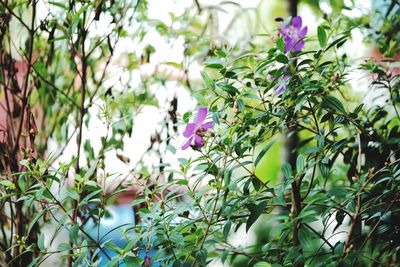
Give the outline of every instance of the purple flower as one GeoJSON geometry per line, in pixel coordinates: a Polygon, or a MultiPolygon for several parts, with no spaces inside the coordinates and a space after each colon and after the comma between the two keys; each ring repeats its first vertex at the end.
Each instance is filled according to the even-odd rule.
{"type": "Polygon", "coordinates": [[[205,142],[203,138],[205,132],[212,127],[213,127],[214,123],[215,122],[211,121],[204,123],[204,121],[207,115],[208,111],[209,110],[205,107],[201,107],[198,112],[197,117],[194,123],[188,123],[183,134],[186,138],[188,138],[184,145],[182,147],[183,150],[187,149],[190,146],[194,144],[194,145],[198,147],[202,147],[203,146],[205,142]]]}
{"type": "Polygon", "coordinates": [[[146,267],[150,267],[151,266],[150,263],[151,265],[151,260],[149,256],[145,256],[145,265],[146,267]]]}
{"type": "Polygon", "coordinates": [[[291,23],[282,25],[279,30],[280,34],[284,37],[283,38],[285,45],[285,52],[292,50],[296,52],[300,52],[303,47],[305,43],[304,40],[300,40],[305,37],[307,33],[307,26],[303,28],[302,27],[302,18],[299,16],[295,16],[291,21],[291,23]]]}
{"type": "MultiPolygon", "coordinates": [[[[275,95],[278,96],[282,95],[284,93],[288,86],[289,80],[291,76],[289,73],[283,73],[278,79],[278,81],[275,88],[274,89],[275,95]]],[[[271,77],[270,80],[272,82],[274,82],[276,80],[275,77],[271,77]]]]}

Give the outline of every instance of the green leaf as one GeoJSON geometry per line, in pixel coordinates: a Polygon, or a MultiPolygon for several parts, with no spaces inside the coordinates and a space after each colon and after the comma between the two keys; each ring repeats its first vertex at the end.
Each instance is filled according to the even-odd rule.
{"type": "Polygon", "coordinates": [[[21,191],[24,193],[26,192],[26,184],[24,175],[21,174],[18,179],[18,185],[21,191]]]}
{"type": "Polygon", "coordinates": [[[0,183],[2,185],[8,188],[8,189],[15,190],[16,188],[16,187],[11,181],[7,180],[1,180],[0,183]]]}
{"type": "Polygon", "coordinates": [[[77,21],[78,23],[78,21],[80,17],[83,13],[84,12],[87,10],[90,5],[83,5],[79,10],[77,13],[75,13],[72,19],[72,24],[75,24],[77,21]]]}
{"type": "Polygon", "coordinates": [[[69,237],[72,242],[76,243],[78,239],[79,225],[80,224],[74,224],[70,229],[69,233],[69,237]]]}
{"type": "Polygon", "coordinates": [[[283,40],[280,36],[280,38],[278,38],[276,42],[278,50],[279,49],[283,54],[284,52],[285,45],[283,40]]]}
{"type": "Polygon", "coordinates": [[[336,244],[334,248],[334,252],[338,257],[339,255],[339,257],[343,255],[344,248],[344,244],[343,242],[340,242],[336,243],[336,244]]]}
{"type": "Polygon", "coordinates": [[[325,177],[325,179],[329,177],[330,173],[330,169],[328,164],[326,164],[320,163],[319,165],[319,169],[321,174],[324,179],[325,177]]]}
{"type": "Polygon", "coordinates": [[[253,177],[255,178],[251,179],[251,181],[256,191],[259,191],[262,187],[262,183],[259,181],[261,180],[256,178],[258,177],[253,177]]]}
{"type": "Polygon", "coordinates": [[[205,63],[205,65],[207,68],[220,69],[224,68],[225,63],[224,62],[224,61],[216,59],[211,59],[213,60],[207,60],[205,63]]]}
{"type": "Polygon", "coordinates": [[[185,123],[189,123],[190,118],[192,114],[191,112],[185,112],[183,116],[183,120],[185,123]]]}
{"type": "Polygon", "coordinates": [[[95,199],[92,200],[92,198],[95,198],[94,197],[99,195],[102,191],[102,189],[97,189],[99,190],[96,190],[85,196],[81,201],[80,205],[85,205],[91,200],[94,201],[100,201],[99,199],[95,199]]]}
{"type": "Polygon", "coordinates": [[[172,62],[173,61],[169,61],[162,63],[169,66],[171,66],[177,69],[182,70],[184,69],[182,65],[182,63],[172,62]]]}
{"type": "Polygon", "coordinates": [[[38,247],[40,250],[44,250],[45,249],[44,240],[44,235],[45,234],[41,233],[38,240],[38,247]]]}
{"type": "Polygon", "coordinates": [[[292,172],[292,168],[290,164],[289,163],[285,163],[282,167],[282,171],[284,175],[287,179],[289,179],[293,177],[292,172]]]}
{"type": "Polygon", "coordinates": [[[31,230],[36,223],[48,210],[47,208],[45,209],[44,209],[39,213],[32,219],[30,221],[27,233],[25,234],[28,236],[31,230]]]}
{"type": "Polygon", "coordinates": [[[224,82],[221,82],[217,84],[218,87],[232,96],[236,96],[234,95],[239,94],[239,90],[232,85],[228,83],[224,82]]]}
{"type": "Polygon", "coordinates": [[[227,248],[225,248],[222,253],[220,257],[222,263],[224,263],[229,255],[231,251],[227,248]]]}
{"type": "Polygon", "coordinates": [[[353,113],[358,114],[362,109],[364,105],[365,104],[359,104],[361,105],[357,106],[353,112],[353,113]]]}
{"type": "Polygon", "coordinates": [[[225,58],[227,56],[226,52],[220,49],[216,49],[215,51],[214,49],[214,54],[221,58],[225,58]]]}
{"type": "Polygon", "coordinates": [[[224,226],[223,231],[223,236],[224,240],[226,240],[228,236],[231,229],[232,222],[231,221],[227,221],[224,226]]]}
{"type": "Polygon", "coordinates": [[[196,252],[195,256],[197,261],[199,262],[200,266],[206,266],[206,263],[208,252],[207,250],[203,248],[203,249],[200,250],[196,252]]]}
{"type": "Polygon", "coordinates": [[[171,152],[172,154],[176,154],[177,149],[172,145],[168,144],[167,146],[167,150],[171,152]]]}
{"type": "Polygon", "coordinates": [[[320,25],[317,30],[318,40],[322,48],[324,48],[326,46],[327,40],[327,36],[325,31],[320,25]]]}
{"type": "Polygon", "coordinates": [[[174,243],[181,245],[185,244],[184,243],[184,240],[182,234],[177,232],[171,234],[169,239],[174,243]]]}
{"type": "Polygon", "coordinates": [[[71,250],[72,248],[69,244],[65,243],[61,243],[58,247],[58,248],[57,250],[61,252],[71,250]]]}
{"type": "Polygon", "coordinates": [[[130,205],[133,206],[135,206],[145,202],[147,200],[143,197],[140,197],[132,201],[130,205]]]}
{"type": "Polygon", "coordinates": [[[49,1],[48,3],[55,6],[59,7],[65,10],[68,10],[68,7],[62,3],[61,2],[57,2],[49,1]]]}
{"type": "Polygon", "coordinates": [[[338,45],[336,46],[341,46],[346,40],[347,42],[347,36],[343,36],[339,38],[334,41],[328,45],[328,47],[324,50],[326,51],[333,47],[333,46],[338,45]]]}
{"type": "Polygon", "coordinates": [[[242,99],[238,99],[237,104],[238,104],[238,108],[240,111],[244,111],[245,109],[245,104],[243,100],[242,99]]]}
{"type": "Polygon", "coordinates": [[[69,190],[66,193],[67,196],[75,200],[78,200],[79,199],[79,195],[77,191],[73,188],[69,190]]]}
{"type": "Polygon", "coordinates": [[[119,254],[122,254],[123,252],[123,251],[119,246],[114,243],[110,241],[111,242],[107,242],[105,245],[105,247],[113,252],[115,252],[119,254]]]}
{"type": "Polygon", "coordinates": [[[184,179],[180,179],[182,180],[178,180],[176,183],[176,184],[183,185],[188,185],[188,181],[184,179]]]}
{"type": "Polygon", "coordinates": [[[321,151],[321,148],[319,147],[309,147],[305,149],[303,153],[304,154],[308,154],[317,153],[321,151]]]}
{"type": "Polygon", "coordinates": [[[255,267],[271,267],[273,266],[269,263],[264,261],[260,261],[262,262],[258,262],[254,265],[252,266],[255,267]]]}
{"type": "MultiPolygon", "coordinates": [[[[115,267],[121,265],[119,264],[120,260],[120,257],[116,256],[112,258],[112,260],[107,263],[104,267],[115,267]]],[[[140,267],[137,265],[131,265],[135,267],[140,267]]]]}
{"type": "Polygon", "coordinates": [[[143,262],[143,259],[139,258],[140,257],[127,256],[125,258],[124,256],[123,262],[127,265],[125,266],[136,267],[141,267],[143,262]]]}
{"type": "Polygon", "coordinates": [[[260,161],[263,157],[268,151],[275,143],[277,141],[273,141],[269,143],[268,143],[264,148],[258,155],[256,158],[254,165],[257,166],[260,161]]]}
{"type": "Polygon", "coordinates": [[[55,42],[65,40],[67,40],[71,37],[68,35],[65,35],[61,36],[54,38],[48,41],[51,42],[55,42]]]}
{"type": "Polygon", "coordinates": [[[38,61],[34,63],[33,66],[34,69],[40,77],[47,77],[48,75],[46,67],[44,63],[39,61],[38,61]]]}
{"type": "Polygon", "coordinates": [[[282,54],[278,54],[275,59],[276,59],[277,62],[283,63],[285,64],[289,62],[289,60],[286,55],[282,54]]]}
{"type": "Polygon", "coordinates": [[[172,267],[182,267],[183,265],[183,263],[179,260],[175,260],[173,263],[172,267]]]}
{"type": "Polygon", "coordinates": [[[129,237],[131,238],[128,243],[127,243],[123,249],[124,252],[126,253],[130,251],[138,242],[140,239],[140,235],[136,235],[135,237],[129,237]]]}
{"type": "Polygon", "coordinates": [[[212,83],[212,81],[209,77],[206,72],[202,71],[200,73],[203,80],[207,85],[211,85],[212,83]]]}
{"type": "Polygon", "coordinates": [[[323,97],[322,102],[323,105],[334,110],[344,114],[346,114],[346,112],[342,103],[336,98],[332,96],[327,95],[323,97]]]}
{"type": "Polygon", "coordinates": [[[247,233],[250,228],[260,216],[264,211],[264,210],[266,207],[268,202],[267,201],[263,201],[257,205],[253,204],[249,205],[248,210],[249,208],[250,214],[246,223],[246,231],[247,233]]]}
{"type": "Polygon", "coordinates": [[[84,182],[84,185],[88,187],[91,187],[95,189],[99,188],[99,185],[95,182],[97,181],[90,180],[88,180],[84,182]]]}
{"type": "Polygon", "coordinates": [[[301,153],[300,155],[298,155],[296,162],[296,167],[297,173],[302,173],[304,172],[304,168],[305,162],[304,157],[301,153]]]}
{"type": "Polygon", "coordinates": [[[91,164],[91,166],[85,174],[84,176],[84,180],[89,180],[92,176],[97,168],[98,164],[98,163],[96,160],[95,162],[91,164]]]}
{"type": "Polygon", "coordinates": [[[25,265],[28,267],[35,267],[41,264],[39,262],[40,258],[36,258],[32,260],[29,265],[25,265]]]}

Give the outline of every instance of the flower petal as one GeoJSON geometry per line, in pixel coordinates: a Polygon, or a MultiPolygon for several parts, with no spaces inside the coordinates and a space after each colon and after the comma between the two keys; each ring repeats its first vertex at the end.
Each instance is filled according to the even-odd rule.
{"type": "Polygon", "coordinates": [[[202,137],[198,135],[195,135],[194,138],[194,142],[197,147],[202,147],[204,144],[205,143],[202,137]]]}
{"type": "Polygon", "coordinates": [[[287,84],[282,84],[278,85],[275,89],[275,95],[278,96],[282,95],[283,93],[287,88],[287,84]]]}
{"type": "Polygon", "coordinates": [[[289,25],[285,25],[279,29],[279,31],[284,37],[287,36],[291,26],[289,25]]]}
{"type": "Polygon", "coordinates": [[[307,26],[303,28],[298,34],[298,38],[302,38],[306,36],[308,30],[307,26]]]}
{"type": "Polygon", "coordinates": [[[296,16],[292,19],[292,23],[293,27],[300,29],[302,26],[302,18],[300,16],[296,16]]]}
{"type": "Polygon", "coordinates": [[[208,112],[208,109],[205,107],[201,107],[198,112],[197,117],[195,122],[197,126],[200,126],[202,124],[206,117],[208,112]]]}
{"type": "Polygon", "coordinates": [[[188,123],[186,126],[185,131],[183,133],[184,136],[188,138],[193,135],[195,134],[196,128],[196,124],[194,123],[188,123]]]}
{"type": "Polygon", "coordinates": [[[289,52],[293,47],[294,43],[295,40],[291,39],[292,38],[287,38],[286,40],[286,37],[284,41],[285,45],[285,53],[289,52]]]}
{"type": "Polygon", "coordinates": [[[213,121],[208,121],[210,122],[207,122],[203,124],[201,125],[203,126],[201,126],[204,131],[206,131],[211,128],[213,127],[214,123],[213,121]]]}
{"type": "Polygon", "coordinates": [[[297,52],[301,51],[301,50],[304,46],[305,43],[304,40],[302,40],[296,44],[293,49],[296,53],[297,52]]]}
{"type": "Polygon", "coordinates": [[[191,147],[191,144],[193,140],[194,137],[193,136],[189,138],[186,143],[183,143],[185,144],[181,147],[183,151],[184,150],[187,149],[190,145],[191,147]]]}

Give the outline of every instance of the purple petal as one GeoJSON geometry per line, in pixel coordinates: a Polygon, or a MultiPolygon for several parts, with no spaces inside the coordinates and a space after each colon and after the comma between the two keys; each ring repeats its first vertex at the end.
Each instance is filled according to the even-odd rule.
{"type": "Polygon", "coordinates": [[[307,33],[308,28],[306,27],[308,26],[304,27],[298,34],[298,37],[301,38],[305,37],[307,33]]]}
{"type": "Polygon", "coordinates": [[[294,44],[294,40],[290,38],[284,38],[286,39],[285,42],[285,53],[291,50],[294,44]]]}
{"type": "Polygon", "coordinates": [[[146,256],[145,259],[145,265],[146,267],[150,267],[151,261],[150,257],[148,256],[146,256]]]}
{"type": "Polygon", "coordinates": [[[291,26],[290,25],[286,25],[282,27],[279,29],[279,31],[283,36],[287,36],[287,34],[289,31],[291,26]]]}
{"type": "Polygon", "coordinates": [[[210,122],[207,122],[203,124],[202,124],[201,128],[202,127],[204,131],[206,131],[211,128],[213,127],[214,123],[213,121],[208,121],[210,122]]]}
{"type": "Polygon", "coordinates": [[[293,49],[296,53],[297,52],[301,51],[301,50],[304,46],[305,43],[304,40],[302,40],[296,44],[293,49]]]}
{"type": "Polygon", "coordinates": [[[191,144],[193,140],[194,136],[193,136],[189,138],[186,143],[182,146],[182,150],[184,150],[188,148],[190,145],[191,147],[191,144]]]}
{"type": "Polygon", "coordinates": [[[197,147],[202,147],[204,145],[204,141],[202,137],[197,135],[195,135],[194,138],[194,142],[197,147]]]}
{"type": "Polygon", "coordinates": [[[268,78],[270,82],[274,82],[276,80],[274,76],[269,76],[269,78],[268,78]]]}
{"type": "Polygon", "coordinates": [[[208,112],[208,109],[205,107],[201,107],[201,109],[200,107],[197,115],[196,122],[195,122],[197,126],[200,126],[202,124],[206,117],[208,112]]]}
{"type": "Polygon", "coordinates": [[[282,95],[283,93],[287,88],[287,84],[282,84],[278,86],[275,88],[275,95],[278,96],[282,95]]]}
{"type": "Polygon", "coordinates": [[[300,29],[302,25],[302,18],[300,16],[296,16],[292,19],[292,23],[293,27],[300,29]]]}
{"type": "Polygon", "coordinates": [[[185,131],[183,133],[184,136],[188,138],[193,135],[195,134],[196,128],[196,124],[194,123],[188,123],[186,126],[185,131]]]}

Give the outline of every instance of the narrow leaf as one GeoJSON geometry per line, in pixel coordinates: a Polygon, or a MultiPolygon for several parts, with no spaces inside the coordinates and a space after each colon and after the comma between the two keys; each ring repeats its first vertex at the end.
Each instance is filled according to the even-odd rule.
{"type": "Polygon", "coordinates": [[[274,145],[276,141],[271,141],[273,142],[268,143],[264,148],[258,155],[255,161],[255,166],[257,166],[260,161],[263,157],[273,145],[274,145]]]}
{"type": "Polygon", "coordinates": [[[327,40],[327,38],[325,30],[320,26],[319,26],[317,30],[318,40],[322,48],[324,48],[326,44],[327,40]]]}
{"type": "Polygon", "coordinates": [[[332,96],[327,95],[325,96],[324,96],[322,100],[322,104],[329,108],[334,109],[332,110],[338,111],[341,113],[346,114],[346,112],[342,103],[336,98],[332,96]]]}
{"type": "Polygon", "coordinates": [[[247,233],[250,228],[260,216],[263,212],[266,207],[268,202],[267,201],[263,201],[257,205],[253,205],[249,207],[250,213],[250,214],[246,223],[246,231],[247,233]]]}
{"type": "Polygon", "coordinates": [[[304,166],[305,162],[304,157],[301,153],[300,155],[298,155],[296,162],[296,167],[297,173],[303,173],[304,171],[304,166]]]}

